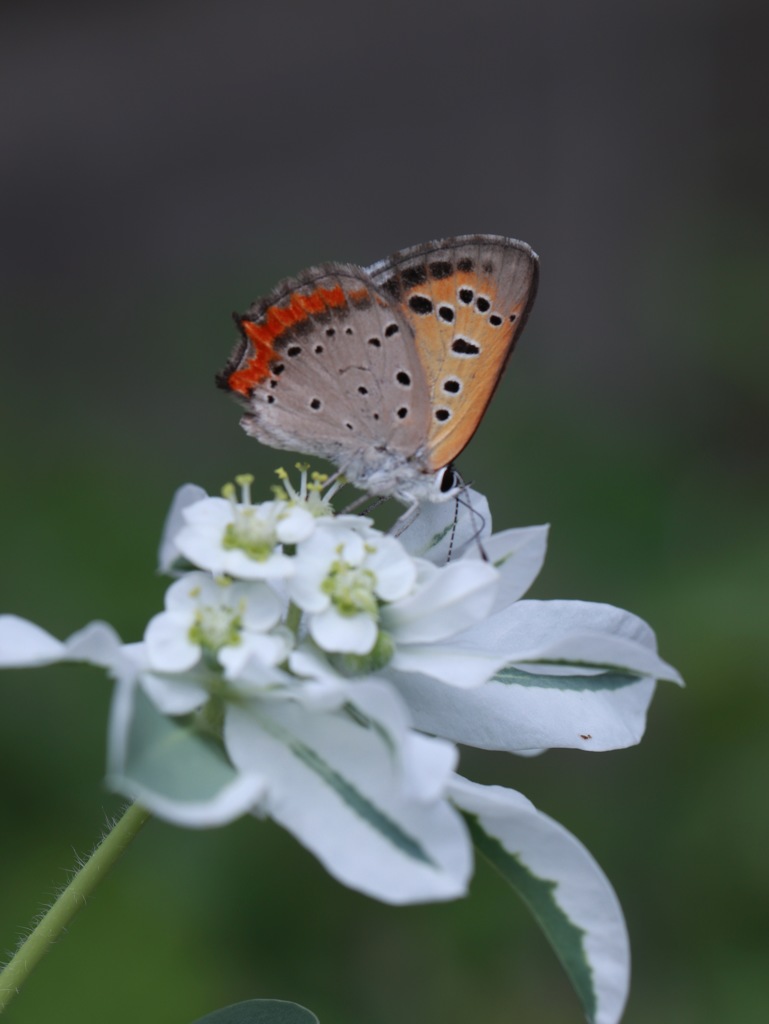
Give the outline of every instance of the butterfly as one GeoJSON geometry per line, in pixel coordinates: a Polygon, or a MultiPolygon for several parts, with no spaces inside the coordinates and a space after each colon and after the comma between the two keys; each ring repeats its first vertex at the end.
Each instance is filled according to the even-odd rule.
{"type": "Polygon", "coordinates": [[[216,383],[246,405],[241,424],[247,433],[270,447],[300,451],[335,463],[350,483],[369,494],[394,497],[407,505],[445,499],[456,491],[452,463],[475,433],[531,310],[537,287],[539,258],[526,243],[499,236],[479,234],[434,241],[407,248],[366,268],[334,262],[314,267],[281,282],[267,297],[254,303],[244,315],[235,315],[241,338],[216,383]]]}

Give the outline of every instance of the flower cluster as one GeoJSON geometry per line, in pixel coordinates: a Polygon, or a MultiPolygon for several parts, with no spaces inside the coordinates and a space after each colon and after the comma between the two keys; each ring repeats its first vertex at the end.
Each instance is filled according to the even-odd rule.
{"type": "Polygon", "coordinates": [[[533,878],[552,881],[554,908],[587,937],[581,949],[602,1021],[618,1019],[627,979],[627,944],[622,917],[609,883],[575,838],[513,791],[477,785],[456,775],[459,743],[526,754],[557,746],[604,750],[638,742],[657,678],[681,682],[677,672],[658,657],[653,632],[641,619],[611,606],[584,602],[521,600],[545,559],[547,527],[512,529],[493,535],[486,499],[470,490],[462,504],[427,504],[400,537],[382,534],[367,517],[333,513],[334,485],[301,467],[301,484],[294,489],[285,473],[272,501],[253,503],[247,475],[212,498],[191,484],[179,489],[172,505],[160,550],[160,569],[173,577],[163,610],[149,621],[142,642],[123,645],[109,626],[95,622],[62,644],[29,621],[0,615],[0,665],[36,665],[80,659],[105,666],[116,680],[109,735],[109,784],[160,817],[188,827],[218,826],[246,813],[271,817],[293,833],[342,882],[380,899],[400,903],[453,898],[465,893],[472,870],[472,843],[490,842],[533,878]]]}

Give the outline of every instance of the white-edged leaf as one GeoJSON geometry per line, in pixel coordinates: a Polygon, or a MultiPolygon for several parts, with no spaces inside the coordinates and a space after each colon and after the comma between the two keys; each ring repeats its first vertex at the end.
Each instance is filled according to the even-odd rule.
{"type": "Polygon", "coordinates": [[[500,572],[501,580],[492,612],[496,612],[506,608],[522,597],[527,591],[541,570],[546,554],[549,525],[539,525],[530,527],[509,529],[488,538],[481,544],[467,546],[466,558],[484,558],[500,572]]]}
{"type": "Polygon", "coordinates": [[[475,845],[526,902],[554,949],[575,988],[590,1024],[617,1024],[622,1015],[628,994],[630,974],[630,948],[623,915],[614,890],[593,857],[570,832],[541,812],[519,793],[496,786],[484,787],[457,777],[450,790],[453,801],[465,811],[475,845]]]}
{"type": "Polygon", "coordinates": [[[264,780],[253,774],[238,773],[229,763],[222,749],[211,740],[197,733],[191,725],[181,723],[160,713],[139,686],[132,683],[117,686],[113,704],[107,784],[113,789],[137,801],[157,816],[182,826],[203,828],[226,824],[256,807],[265,789],[264,780]]]}
{"type": "Polygon", "coordinates": [[[414,746],[401,702],[391,690],[378,683],[357,682],[354,692],[355,713],[306,709],[294,701],[256,702],[227,710],[224,739],[233,762],[244,770],[269,776],[269,791],[265,805],[268,813],[317,856],[329,872],[345,884],[386,902],[398,904],[455,898],[465,892],[472,864],[471,848],[463,821],[442,795],[443,787],[433,785],[436,771],[448,779],[455,755],[442,741],[414,746]]]}
{"type": "Polygon", "coordinates": [[[31,621],[12,614],[0,615],[0,667],[5,668],[41,666],[51,664],[63,659],[66,653],[65,645],[31,621]]]}
{"type": "Polygon", "coordinates": [[[682,684],[681,675],[658,655],[655,635],[646,622],[629,612],[603,603],[560,600],[545,601],[521,600],[489,617],[466,631],[468,639],[493,651],[507,655],[507,663],[524,667],[535,664],[585,667],[624,672],[682,684]]]}
{"type": "Polygon", "coordinates": [[[40,627],[28,620],[12,614],[0,615],[0,668],[27,667],[43,666],[61,661],[82,661],[111,669],[117,672],[123,663],[120,639],[112,627],[103,622],[94,621],[72,635],[64,642],[59,641],[40,627]]]}
{"type": "Polygon", "coordinates": [[[424,731],[482,749],[528,752],[555,747],[572,748],[596,751],[622,748],[639,743],[645,729],[647,711],[655,689],[655,681],[618,673],[554,675],[505,668],[497,673],[497,677],[473,689],[462,689],[442,683],[423,674],[391,673],[393,680],[408,704],[416,726],[424,731]]]}

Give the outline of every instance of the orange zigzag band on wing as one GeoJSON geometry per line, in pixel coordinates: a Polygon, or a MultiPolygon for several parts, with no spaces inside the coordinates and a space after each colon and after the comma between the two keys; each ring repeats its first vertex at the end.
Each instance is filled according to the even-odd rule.
{"type": "MultiPolygon", "coordinates": [[[[276,357],[275,342],[284,332],[313,315],[321,313],[328,308],[337,309],[345,306],[347,302],[343,288],[338,285],[330,289],[320,287],[307,294],[293,293],[287,305],[267,307],[259,323],[244,318],[239,321],[240,328],[253,345],[254,353],[243,367],[233,372],[226,381],[229,389],[247,397],[255,387],[270,376],[270,364],[276,357]]],[[[360,293],[351,293],[350,298],[354,301],[360,297],[360,293]]]]}

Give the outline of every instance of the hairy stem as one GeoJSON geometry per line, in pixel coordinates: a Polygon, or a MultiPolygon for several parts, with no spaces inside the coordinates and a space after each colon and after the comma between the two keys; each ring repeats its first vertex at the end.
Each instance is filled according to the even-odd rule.
{"type": "Polygon", "coordinates": [[[74,916],[138,833],[150,816],[149,812],[136,804],[131,804],[104,837],[35,927],[0,973],[0,1014],[8,1006],[39,962],[66,928],[74,916]]]}

